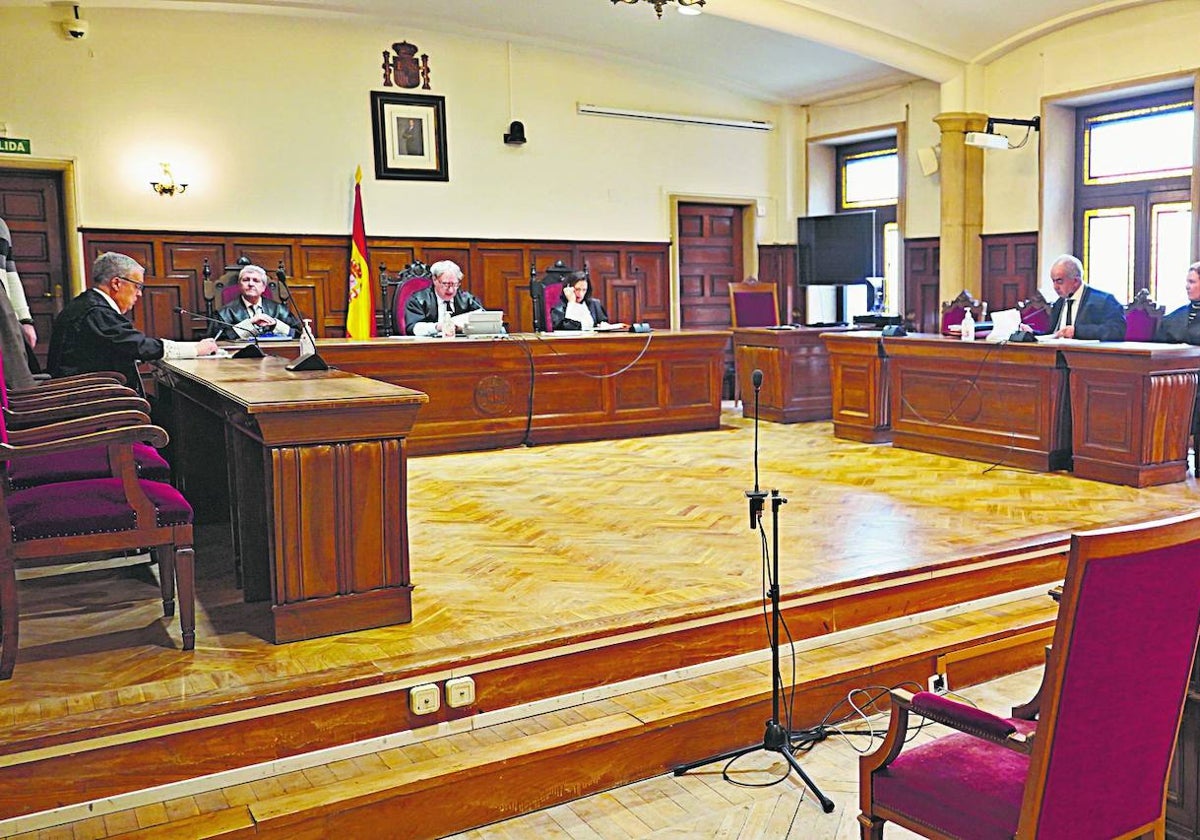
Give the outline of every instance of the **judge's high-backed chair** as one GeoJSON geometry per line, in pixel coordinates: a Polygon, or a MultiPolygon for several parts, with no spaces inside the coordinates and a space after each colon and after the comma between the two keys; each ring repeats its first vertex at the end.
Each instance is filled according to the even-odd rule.
{"type": "Polygon", "coordinates": [[[755,277],[749,277],[745,282],[730,282],[728,286],[730,303],[731,321],[733,327],[771,327],[780,325],[777,290],[776,284],[759,282],[755,277]]]}
{"type": "Polygon", "coordinates": [[[894,691],[888,732],[878,751],[860,758],[860,823],[863,840],[882,840],[884,823],[893,822],[925,837],[965,840],[1063,840],[1164,836],[1166,785],[1200,629],[1200,512],[1182,517],[1073,535],[1060,608],[1038,707],[1023,710],[1038,720],[1000,717],[935,694],[894,691]],[[959,732],[904,748],[912,713],[949,726],[959,732]]]}
{"type": "MultiPolygon", "coordinates": [[[[212,281],[210,277],[212,271],[206,258],[204,262],[203,275],[204,275],[203,290],[205,301],[206,314],[211,317],[215,316],[216,311],[234,302],[240,293],[238,276],[242,268],[253,263],[249,257],[243,255],[232,265],[225,266],[224,272],[218,280],[212,281]]],[[[277,283],[269,280],[262,296],[268,299],[274,298],[277,293],[277,283]]],[[[280,299],[284,301],[285,297],[281,294],[280,299]]],[[[284,266],[281,260],[280,269],[284,266]]]]}
{"type": "Polygon", "coordinates": [[[411,295],[432,285],[432,276],[427,265],[423,262],[416,260],[409,264],[400,272],[393,276],[388,274],[384,265],[380,266],[382,306],[384,315],[382,329],[385,336],[406,334],[404,313],[407,301],[411,295]]]}
{"type": "MultiPolygon", "coordinates": [[[[964,290],[952,300],[941,305],[941,334],[946,335],[959,336],[962,322],[965,318],[966,311],[970,309],[974,320],[977,324],[986,320],[987,310],[987,305],[973,298],[969,292],[964,290]]],[[[982,337],[990,332],[990,328],[976,328],[976,337],[982,337]]]]}
{"type": "Polygon", "coordinates": [[[0,679],[8,679],[13,674],[19,642],[19,604],[15,569],[51,565],[148,549],[158,564],[164,615],[174,616],[178,589],[182,649],[193,650],[195,639],[192,509],[180,493],[168,484],[137,478],[132,445],[140,441],[160,448],[168,439],[163,429],[148,425],[127,426],[78,436],[54,438],[27,445],[10,444],[5,427],[0,423],[0,679]],[[111,477],[51,483],[15,490],[9,488],[9,465],[50,455],[76,453],[97,447],[106,450],[111,477]]]}
{"type": "Polygon", "coordinates": [[[563,286],[563,282],[559,281],[545,283],[544,288],[543,304],[545,331],[550,332],[554,331],[552,316],[552,310],[561,300],[563,286]]]}
{"type": "Polygon", "coordinates": [[[1130,341],[1152,341],[1158,326],[1165,314],[1165,307],[1156,305],[1154,301],[1150,298],[1148,289],[1143,288],[1136,293],[1134,300],[1125,306],[1126,320],[1127,326],[1125,340],[1130,341]]]}
{"type": "Polygon", "coordinates": [[[1040,290],[1035,290],[1032,296],[1026,300],[1018,303],[1018,308],[1021,318],[1021,323],[1028,325],[1036,334],[1044,334],[1050,332],[1050,307],[1040,290]]]}

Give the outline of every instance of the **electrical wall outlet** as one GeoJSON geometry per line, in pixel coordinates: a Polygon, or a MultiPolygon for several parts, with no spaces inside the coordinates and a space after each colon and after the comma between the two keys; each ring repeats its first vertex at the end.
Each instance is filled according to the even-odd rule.
{"type": "Polygon", "coordinates": [[[930,676],[928,683],[928,690],[933,693],[944,694],[948,691],[948,679],[946,674],[934,674],[930,676]]]}
{"type": "Polygon", "coordinates": [[[414,686],[409,693],[409,703],[411,712],[416,715],[426,715],[439,710],[441,701],[441,692],[437,684],[432,683],[414,686]]]}
{"type": "Polygon", "coordinates": [[[446,697],[446,703],[449,708],[461,708],[471,705],[475,700],[475,684],[472,677],[466,676],[448,680],[445,685],[446,697]]]}

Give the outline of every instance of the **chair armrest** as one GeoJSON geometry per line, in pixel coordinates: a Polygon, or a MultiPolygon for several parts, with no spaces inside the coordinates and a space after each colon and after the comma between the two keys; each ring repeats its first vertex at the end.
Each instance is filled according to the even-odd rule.
{"type": "Polygon", "coordinates": [[[148,403],[140,397],[121,397],[74,404],[25,412],[6,412],[6,419],[9,430],[30,428],[60,421],[92,416],[98,414],[112,411],[131,410],[148,412],[149,408],[148,403]]]}
{"type": "Polygon", "coordinates": [[[17,397],[10,394],[9,406],[11,410],[18,411],[34,410],[85,401],[108,398],[128,396],[137,396],[136,392],[124,386],[113,383],[100,383],[91,385],[52,390],[40,393],[35,392],[17,397]]]}
{"type": "Polygon", "coordinates": [[[1008,720],[991,713],[931,692],[920,692],[914,696],[910,707],[911,711],[924,717],[962,732],[999,743],[1005,743],[1011,738],[1019,743],[1024,741],[1024,736],[1018,733],[1015,725],[1008,720]]]}
{"type": "Polygon", "coordinates": [[[18,389],[8,389],[9,398],[18,397],[35,396],[49,392],[74,389],[91,385],[125,385],[126,381],[124,376],[116,372],[83,374],[55,379],[47,378],[39,380],[40,384],[34,387],[18,389]]]}
{"type": "Polygon", "coordinates": [[[129,410],[113,412],[9,432],[9,443],[20,446],[35,444],[112,428],[150,424],[150,418],[145,412],[129,410]]]}
{"type": "Polygon", "coordinates": [[[16,446],[10,444],[0,443],[0,458],[12,460],[89,448],[119,444],[131,445],[140,442],[148,443],[158,448],[165,446],[169,438],[165,430],[160,427],[151,425],[138,425],[121,427],[65,438],[59,438],[52,441],[16,446]]]}

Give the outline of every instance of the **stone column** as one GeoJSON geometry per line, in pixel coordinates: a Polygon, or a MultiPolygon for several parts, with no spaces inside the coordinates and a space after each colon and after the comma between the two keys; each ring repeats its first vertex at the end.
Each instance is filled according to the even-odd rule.
{"type": "Polygon", "coordinates": [[[986,129],[987,115],[982,113],[946,112],[934,117],[941,130],[941,150],[939,171],[941,183],[940,262],[939,296],[942,302],[949,301],[965,289],[978,299],[981,295],[981,234],[983,215],[983,149],[965,145],[965,135],[969,132],[982,132],[986,129]]]}

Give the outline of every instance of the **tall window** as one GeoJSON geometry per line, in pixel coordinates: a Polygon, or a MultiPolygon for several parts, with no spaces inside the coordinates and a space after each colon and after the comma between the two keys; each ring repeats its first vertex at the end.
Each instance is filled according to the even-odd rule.
{"type": "Polygon", "coordinates": [[[1076,148],[1079,167],[1075,190],[1075,243],[1089,283],[1129,302],[1142,287],[1148,289],[1152,298],[1169,311],[1187,301],[1183,285],[1190,258],[1191,205],[1190,186],[1194,150],[1192,92],[1188,89],[1104,103],[1077,110],[1076,148]]]}
{"type": "Polygon", "coordinates": [[[899,160],[896,138],[891,137],[840,146],[837,152],[837,213],[871,208],[875,209],[877,229],[876,254],[876,276],[882,277],[882,307],[887,312],[900,312],[899,287],[899,261],[900,239],[897,218],[897,207],[899,192],[899,160]]]}

